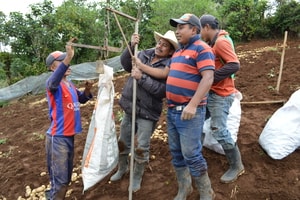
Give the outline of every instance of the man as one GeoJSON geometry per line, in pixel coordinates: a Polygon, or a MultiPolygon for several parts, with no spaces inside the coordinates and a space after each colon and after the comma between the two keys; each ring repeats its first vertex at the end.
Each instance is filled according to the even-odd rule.
{"type": "Polygon", "coordinates": [[[213,81],[214,67],[214,55],[211,48],[204,42],[200,40],[199,31],[200,33],[200,20],[194,14],[183,14],[179,19],[170,19],[170,25],[176,28],[176,36],[180,46],[178,50],[173,55],[171,60],[170,69],[167,80],[166,94],[168,107],[167,120],[168,118],[168,132],[169,146],[172,157],[172,163],[175,169],[178,183],[178,193],[174,200],[185,200],[188,195],[192,192],[191,175],[200,194],[200,200],[209,200],[214,199],[215,193],[211,187],[211,183],[207,171],[207,164],[205,159],[202,154],[202,145],[200,140],[204,123],[206,110],[206,97],[213,81]]]}
{"type": "Polygon", "coordinates": [[[207,106],[211,120],[211,127],[212,133],[216,140],[221,144],[229,163],[229,168],[221,178],[221,182],[228,183],[235,181],[240,175],[244,173],[244,168],[239,149],[237,145],[232,138],[227,126],[227,120],[230,108],[234,99],[236,90],[232,76],[235,73],[239,70],[240,64],[236,54],[235,53],[233,43],[227,32],[219,29],[219,22],[213,15],[204,15],[200,17],[201,29],[201,38],[205,41],[213,48],[215,55],[215,62],[216,68],[214,76],[214,82],[209,93],[208,102],[207,106]]]}
{"type": "MultiPolygon", "coordinates": [[[[118,143],[119,149],[119,160],[118,171],[109,179],[112,181],[120,180],[127,170],[128,166],[128,157],[131,148],[132,114],[133,82],[135,78],[137,83],[136,94],[136,129],[137,143],[134,156],[135,163],[134,167],[133,176],[132,191],[135,192],[140,189],[145,166],[149,161],[150,138],[155,128],[156,124],[159,119],[162,109],[162,100],[165,96],[165,79],[156,79],[142,72],[137,68],[132,66],[132,61],[138,66],[148,65],[153,68],[160,68],[162,69],[169,64],[171,57],[177,47],[177,41],[173,31],[167,31],[164,36],[154,31],[154,35],[157,43],[155,48],[145,50],[138,53],[138,57],[134,57],[132,58],[127,47],[121,56],[121,63],[125,70],[131,74],[122,92],[122,96],[119,102],[125,113],[121,125],[121,129],[118,143]]],[[[131,53],[135,45],[139,43],[139,34],[133,34],[131,40],[131,53]]]]}
{"type": "MultiPolygon", "coordinates": [[[[46,82],[46,91],[49,109],[49,115],[51,123],[46,135],[45,148],[46,146],[47,165],[50,178],[51,187],[50,191],[46,191],[46,198],[52,200],[63,200],[67,191],[67,188],[70,182],[73,168],[74,146],[74,136],[82,131],[80,115],[80,103],[84,103],[91,99],[92,95],[90,91],[92,87],[92,83],[88,81],[85,86],[85,90],[82,92],[76,89],[72,82],[66,79],[71,72],[69,68],[71,61],[74,55],[74,50],[72,46],[67,44],[65,53],[58,51],[51,52],[46,60],[46,65],[49,70],[53,72],[46,82]]],[[[70,42],[74,41],[73,38],[70,42]]]]}

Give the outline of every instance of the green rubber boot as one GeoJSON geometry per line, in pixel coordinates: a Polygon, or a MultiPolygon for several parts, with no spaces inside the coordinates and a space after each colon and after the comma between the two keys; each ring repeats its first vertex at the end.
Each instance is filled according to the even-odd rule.
{"type": "Polygon", "coordinates": [[[182,167],[184,168],[177,168],[175,169],[178,185],[178,192],[174,200],[186,200],[187,196],[192,193],[193,190],[191,178],[189,171],[190,170],[186,167],[182,167]]]}
{"type": "Polygon", "coordinates": [[[132,192],[133,190],[133,192],[137,192],[139,189],[140,191],[142,179],[144,172],[144,167],[146,163],[141,163],[135,162],[133,173],[132,192]]]}
{"type": "Polygon", "coordinates": [[[238,147],[237,145],[232,149],[228,150],[224,150],[226,157],[229,163],[229,168],[224,174],[221,178],[221,182],[226,183],[230,183],[235,181],[236,179],[237,181],[238,176],[242,175],[245,172],[243,164],[241,158],[240,152],[238,147]]]}
{"type": "Polygon", "coordinates": [[[128,170],[128,156],[123,154],[119,155],[118,171],[112,176],[111,175],[110,181],[116,181],[120,180],[123,176],[128,170]]]}
{"type": "Polygon", "coordinates": [[[204,174],[199,177],[193,177],[194,180],[197,188],[200,194],[200,200],[213,200],[215,197],[216,196],[211,186],[211,183],[207,172],[204,173],[204,174]]]}

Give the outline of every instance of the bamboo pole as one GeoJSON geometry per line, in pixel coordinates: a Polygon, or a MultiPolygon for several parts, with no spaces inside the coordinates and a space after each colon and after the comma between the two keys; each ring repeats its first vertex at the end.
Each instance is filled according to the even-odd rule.
{"type": "MultiPolygon", "coordinates": [[[[133,79],[133,90],[132,109],[132,121],[131,140],[131,151],[130,168],[130,172],[129,191],[129,200],[132,200],[132,191],[133,173],[134,156],[134,152],[135,144],[134,146],[135,132],[136,110],[136,88],[137,86],[136,79],[133,79]]],[[[136,56],[138,49],[138,45],[135,45],[134,54],[131,51],[131,49],[127,41],[124,33],[116,15],[117,14],[118,14],[127,18],[135,21],[135,33],[138,33],[139,23],[141,14],[141,10],[140,5],[139,3],[138,13],[138,17],[136,18],[134,18],[130,16],[115,10],[108,8],[106,8],[107,10],[112,11],[116,20],[118,26],[122,34],[123,38],[124,39],[128,49],[131,56],[136,56]]],[[[131,66],[134,67],[136,66],[131,66]]]]}
{"type": "Polygon", "coordinates": [[[239,102],[242,104],[272,104],[275,103],[273,104],[280,103],[284,103],[287,101],[285,100],[269,100],[265,101],[261,101],[247,102],[239,102]]]}
{"type": "Polygon", "coordinates": [[[288,32],[286,31],[285,30],[284,39],[283,48],[282,52],[281,57],[280,69],[278,78],[277,83],[276,89],[277,93],[279,93],[279,89],[282,75],[283,65],[284,60],[285,52],[287,37],[288,32]]]}

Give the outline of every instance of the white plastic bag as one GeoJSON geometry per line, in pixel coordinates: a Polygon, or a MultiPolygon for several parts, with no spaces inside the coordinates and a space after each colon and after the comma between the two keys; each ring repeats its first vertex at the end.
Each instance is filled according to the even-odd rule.
{"type": "MultiPolygon", "coordinates": [[[[237,91],[235,94],[235,97],[231,107],[230,106],[227,122],[227,127],[231,134],[232,139],[236,142],[240,124],[241,114],[241,108],[240,101],[242,100],[242,96],[241,92],[237,91]]],[[[210,122],[211,118],[208,118],[205,122],[203,128],[203,133],[205,134],[203,144],[203,146],[216,152],[225,155],[225,153],[222,147],[214,137],[213,138],[212,132],[210,128],[210,122]]]]}
{"type": "Polygon", "coordinates": [[[98,87],[99,87],[97,99],[90,124],[83,155],[82,166],[82,176],[84,188],[83,190],[85,191],[100,181],[112,171],[116,166],[118,162],[118,152],[117,137],[115,131],[115,123],[113,113],[114,92],[114,88],[112,80],[113,76],[113,68],[104,65],[104,74],[99,74],[99,80],[98,87]]]}
{"type": "Polygon", "coordinates": [[[282,159],[290,154],[300,147],[300,89],[299,91],[294,92],[288,101],[271,116],[264,128],[259,138],[259,143],[271,158],[276,159],[282,159]]]}

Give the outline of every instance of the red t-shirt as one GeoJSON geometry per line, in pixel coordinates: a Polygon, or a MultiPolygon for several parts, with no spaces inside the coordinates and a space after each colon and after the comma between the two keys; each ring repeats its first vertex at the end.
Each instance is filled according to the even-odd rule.
{"type": "MultiPolygon", "coordinates": [[[[214,53],[216,57],[215,61],[215,65],[216,69],[217,70],[221,68],[227,63],[232,62],[239,63],[239,62],[238,58],[234,50],[233,43],[232,45],[231,39],[226,38],[227,32],[223,30],[222,29],[219,33],[218,37],[213,48],[214,53]]],[[[212,91],[221,96],[227,96],[235,92],[236,90],[234,82],[234,79],[230,77],[227,78],[219,82],[213,84],[211,88],[212,91]]]]}

